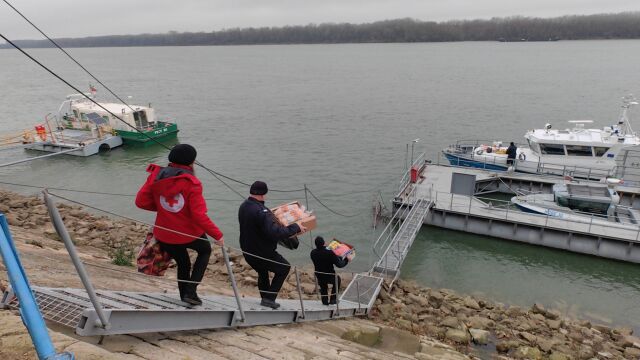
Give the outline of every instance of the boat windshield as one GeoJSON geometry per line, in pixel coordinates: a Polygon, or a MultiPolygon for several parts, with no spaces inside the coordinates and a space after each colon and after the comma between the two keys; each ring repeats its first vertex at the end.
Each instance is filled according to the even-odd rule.
{"type": "Polygon", "coordinates": [[[564,145],[560,144],[539,144],[541,153],[547,155],[565,155],[564,145]]]}

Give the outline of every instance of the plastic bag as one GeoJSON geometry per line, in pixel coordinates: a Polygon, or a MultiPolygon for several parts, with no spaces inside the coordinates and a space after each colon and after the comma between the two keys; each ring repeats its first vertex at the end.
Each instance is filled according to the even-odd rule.
{"type": "Polygon", "coordinates": [[[164,274],[168,268],[172,259],[168,253],[161,250],[160,245],[151,232],[147,234],[147,235],[137,257],[137,267],[138,271],[147,275],[160,276],[164,276],[164,274]]]}

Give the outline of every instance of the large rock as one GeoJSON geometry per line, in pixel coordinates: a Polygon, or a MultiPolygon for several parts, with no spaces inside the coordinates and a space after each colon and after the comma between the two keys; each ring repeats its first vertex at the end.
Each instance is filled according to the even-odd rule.
{"type": "Polygon", "coordinates": [[[492,320],[483,317],[477,316],[472,316],[466,320],[467,323],[470,328],[486,329],[490,329],[495,327],[495,322],[492,320]]]}
{"type": "Polygon", "coordinates": [[[624,352],[625,358],[630,359],[640,359],[640,350],[639,348],[631,347],[627,347],[624,352]]]}
{"type": "Polygon", "coordinates": [[[484,330],[471,328],[469,331],[470,334],[473,342],[477,344],[483,345],[488,344],[489,340],[489,336],[490,334],[488,331],[484,330]]]}
{"type": "Polygon", "coordinates": [[[436,291],[431,291],[428,298],[428,302],[435,308],[440,308],[441,305],[444,299],[444,297],[440,292],[436,291]]]}
{"type": "Polygon", "coordinates": [[[519,335],[521,338],[525,340],[532,345],[536,343],[537,337],[534,335],[530,333],[526,332],[520,332],[519,335]]]}
{"type": "Polygon", "coordinates": [[[380,328],[376,326],[361,324],[357,328],[346,331],[342,336],[342,338],[351,341],[367,346],[372,346],[380,341],[380,328]]]}
{"type": "Polygon", "coordinates": [[[569,360],[570,358],[569,356],[561,352],[554,351],[549,357],[549,360],[569,360]]]}
{"type": "Polygon", "coordinates": [[[424,297],[415,295],[416,294],[409,294],[408,297],[412,302],[420,306],[421,307],[428,307],[429,303],[428,299],[424,297]]]}
{"type": "Polygon", "coordinates": [[[536,303],[532,306],[531,311],[532,313],[536,314],[540,314],[544,315],[546,312],[546,311],[543,305],[538,303],[536,303]]]}
{"type": "Polygon", "coordinates": [[[513,355],[514,358],[519,359],[528,359],[535,360],[542,359],[542,354],[540,350],[534,347],[524,346],[520,346],[513,355]]]}
{"type": "Polygon", "coordinates": [[[445,334],[445,338],[456,343],[461,344],[468,344],[470,340],[470,336],[468,332],[463,330],[449,328],[445,334]]]}
{"type": "Polygon", "coordinates": [[[623,337],[622,335],[618,341],[618,345],[622,346],[623,347],[631,347],[635,346],[639,348],[640,348],[640,338],[630,335],[624,335],[623,337]]]}
{"type": "Polygon", "coordinates": [[[517,341],[511,340],[507,341],[501,341],[496,344],[496,351],[500,353],[506,353],[510,351],[512,349],[516,348],[521,344],[517,341]]]}
{"type": "Polygon", "coordinates": [[[480,306],[476,300],[470,297],[466,297],[464,300],[463,304],[468,308],[470,308],[474,310],[479,310],[481,309],[480,306]]]}
{"type": "Polygon", "coordinates": [[[446,317],[441,321],[439,325],[445,327],[456,329],[458,329],[460,328],[460,324],[459,320],[455,317],[446,317]]]}

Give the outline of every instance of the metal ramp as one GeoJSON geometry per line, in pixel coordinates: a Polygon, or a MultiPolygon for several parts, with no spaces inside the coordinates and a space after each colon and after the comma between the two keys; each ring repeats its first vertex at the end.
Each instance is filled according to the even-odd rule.
{"type": "MultiPolygon", "coordinates": [[[[243,297],[242,302],[245,319],[241,320],[235,298],[228,296],[202,296],[203,306],[191,307],[181,301],[176,294],[95,290],[109,326],[103,326],[85,290],[66,288],[31,287],[44,318],[52,322],[75,329],[76,334],[83,336],[126,334],[153,332],[208,329],[283,324],[334,319],[368,314],[371,297],[362,296],[364,303],[358,303],[346,300],[344,296],[340,299],[338,306],[327,306],[316,300],[286,300],[279,300],[281,307],[276,310],[260,306],[260,298],[243,297]]],[[[7,292],[2,304],[14,308],[18,308],[18,300],[7,292]]]]}
{"type": "MultiPolygon", "coordinates": [[[[324,305],[318,300],[303,300],[297,267],[293,268],[298,292],[298,300],[279,300],[281,307],[275,310],[260,305],[260,298],[242,296],[238,290],[226,250],[221,248],[235,296],[214,295],[201,297],[203,305],[195,307],[181,301],[177,294],[100,290],[93,287],[58,211],[46,190],[45,198],[54,227],[63,241],[85,289],[30,287],[44,319],[74,329],[77,334],[83,336],[107,335],[224,328],[295,323],[367,315],[375,302],[382,284],[382,278],[365,274],[357,274],[340,297],[335,305],[324,305]]],[[[21,304],[10,288],[3,295],[0,305],[17,309],[21,304]]]]}
{"type": "MultiPolygon", "coordinates": [[[[373,266],[372,272],[382,275],[380,276],[397,278],[399,274],[402,264],[412,245],[419,230],[423,224],[424,219],[433,205],[433,202],[425,199],[418,199],[412,205],[406,204],[402,204],[406,208],[397,210],[397,213],[404,211],[404,219],[393,237],[387,237],[392,240],[384,243],[388,243],[382,254],[373,266]]],[[[390,234],[394,231],[392,228],[390,234]]]]}

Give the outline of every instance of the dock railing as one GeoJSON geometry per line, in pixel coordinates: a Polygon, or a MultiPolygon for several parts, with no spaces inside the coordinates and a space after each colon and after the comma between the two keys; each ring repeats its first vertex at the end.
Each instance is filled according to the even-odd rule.
{"type": "Polygon", "coordinates": [[[405,172],[402,177],[399,185],[398,192],[402,192],[410,182],[410,178],[411,168],[415,166],[418,168],[418,174],[421,174],[426,164],[426,152],[422,152],[422,153],[418,155],[408,169],[405,169],[405,172]]]}
{"type": "Polygon", "coordinates": [[[405,193],[402,198],[398,197],[394,201],[399,201],[400,203],[398,207],[394,212],[387,225],[381,232],[378,237],[374,242],[372,248],[373,253],[376,258],[373,265],[378,261],[381,260],[383,255],[390,245],[395,235],[402,225],[402,221],[410,211],[416,200],[416,187],[411,187],[411,190],[405,193]]]}
{"type": "Polygon", "coordinates": [[[617,235],[624,239],[636,242],[640,241],[640,224],[637,223],[638,219],[631,216],[615,215],[619,219],[626,220],[630,223],[624,224],[611,221],[599,214],[576,211],[572,211],[571,214],[582,215],[585,219],[564,219],[553,215],[551,211],[545,214],[527,213],[520,211],[512,201],[483,197],[478,197],[435,191],[429,189],[428,194],[419,194],[433,201],[435,209],[505,220],[516,222],[523,221],[522,214],[533,217],[533,221],[529,218],[529,223],[545,227],[554,228],[570,229],[587,233],[597,232],[603,235],[610,235],[611,229],[616,229],[617,235]]]}

